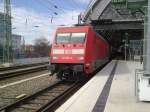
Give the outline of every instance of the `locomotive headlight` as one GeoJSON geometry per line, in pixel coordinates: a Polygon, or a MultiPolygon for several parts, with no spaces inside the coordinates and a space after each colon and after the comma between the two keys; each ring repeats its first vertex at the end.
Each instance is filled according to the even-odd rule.
{"type": "Polygon", "coordinates": [[[54,60],[58,59],[58,57],[54,56],[51,58],[54,60]]]}
{"type": "Polygon", "coordinates": [[[64,54],[64,49],[53,49],[53,54],[64,54]]]}
{"type": "Polygon", "coordinates": [[[81,60],[84,60],[84,57],[80,57],[77,59],[81,60]]]}
{"type": "Polygon", "coordinates": [[[86,63],[85,66],[88,67],[90,66],[90,63],[86,63]]]}
{"type": "Polygon", "coordinates": [[[84,49],[72,49],[72,54],[84,54],[84,49]]]}

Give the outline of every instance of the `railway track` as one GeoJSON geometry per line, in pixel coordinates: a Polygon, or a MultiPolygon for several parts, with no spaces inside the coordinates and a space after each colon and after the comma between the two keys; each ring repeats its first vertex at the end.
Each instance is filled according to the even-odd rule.
{"type": "Polygon", "coordinates": [[[37,63],[33,64],[21,65],[8,67],[4,67],[0,68],[0,72],[4,71],[17,69],[30,67],[42,65],[48,64],[48,62],[43,62],[45,63],[37,63]]]}
{"type": "Polygon", "coordinates": [[[59,105],[65,101],[67,97],[68,97],[80,88],[83,84],[83,81],[82,83],[77,82],[73,83],[69,82],[59,82],[49,87],[34,94],[30,96],[24,98],[14,103],[0,109],[0,112],[53,112],[59,105]]]}
{"type": "Polygon", "coordinates": [[[0,80],[2,80],[8,78],[15,77],[21,75],[30,73],[34,72],[43,71],[41,70],[46,70],[47,69],[47,65],[49,64],[45,63],[42,63],[40,64],[35,64],[22,66],[10,67],[6,68],[8,69],[5,68],[5,70],[0,70],[0,80]]]}

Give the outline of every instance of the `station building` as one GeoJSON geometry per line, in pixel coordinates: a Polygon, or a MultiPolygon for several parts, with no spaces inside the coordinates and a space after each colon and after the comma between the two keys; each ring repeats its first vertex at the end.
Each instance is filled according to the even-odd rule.
{"type": "Polygon", "coordinates": [[[146,9],[148,1],[149,0],[99,0],[93,0],[86,11],[85,12],[83,16],[83,21],[86,23],[90,23],[98,33],[107,39],[113,47],[117,49],[118,53],[119,51],[122,56],[122,60],[123,59],[131,60],[139,58],[143,53],[143,42],[145,34],[144,27],[146,27],[146,22],[147,24],[146,17],[147,13],[146,9]]]}

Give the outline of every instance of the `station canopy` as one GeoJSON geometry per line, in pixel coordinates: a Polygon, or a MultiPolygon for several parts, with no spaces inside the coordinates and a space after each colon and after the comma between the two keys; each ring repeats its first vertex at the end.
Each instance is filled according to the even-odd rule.
{"type": "MultiPolygon", "coordinates": [[[[112,36],[114,37],[117,31],[120,33],[118,33],[119,35],[117,36],[119,36],[123,35],[119,32],[126,32],[130,33],[130,35],[137,35],[141,38],[143,38],[144,32],[143,34],[144,26],[144,22],[147,9],[148,0],[92,0],[89,5],[87,9],[83,15],[82,20],[83,18],[84,23],[89,23],[93,25],[96,31],[102,34],[104,34],[107,39],[112,41],[112,36]],[[133,32],[134,30],[134,34],[132,34],[129,32],[133,32]]],[[[117,41],[122,41],[119,37],[117,41]]]]}

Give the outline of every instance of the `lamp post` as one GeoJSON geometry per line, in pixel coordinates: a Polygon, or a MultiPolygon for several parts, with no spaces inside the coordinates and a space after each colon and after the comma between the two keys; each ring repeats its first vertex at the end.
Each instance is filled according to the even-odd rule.
{"type": "Polygon", "coordinates": [[[123,40],[124,44],[124,56],[125,62],[127,58],[126,45],[126,40],[123,40]]]}
{"type": "Polygon", "coordinates": [[[125,60],[127,60],[127,53],[128,41],[128,33],[125,33],[125,39],[123,39],[124,44],[124,48],[125,60]]]}

